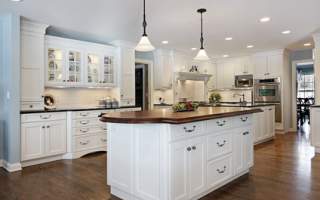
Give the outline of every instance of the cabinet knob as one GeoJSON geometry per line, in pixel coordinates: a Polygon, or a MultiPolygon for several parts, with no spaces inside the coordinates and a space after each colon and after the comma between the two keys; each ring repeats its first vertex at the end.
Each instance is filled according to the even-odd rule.
{"type": "Polygon", "coordinates": [[[50,128],[49,124],[48,126],[47,124],[47,128],[50,128]]]}
{"type": "Polygon", "coordinates": [[[192,150],[196,150],[196,146],[192,146],[192,150]]]}
{"type": "Polygon", "coordinates": [[[244,135],[248,135],[250,133],[247,131],[242,134],[244,135]]]}
{"type": "Polygon", "coordinates": [[[192,150],[191,147],[187,147],[187,151],[191,151],[192,150]]]}
{"type": "Polygon", "coordinates": [[[46,128],[44,127],[46,126],[42,126],[42,129],[46,128]]]}

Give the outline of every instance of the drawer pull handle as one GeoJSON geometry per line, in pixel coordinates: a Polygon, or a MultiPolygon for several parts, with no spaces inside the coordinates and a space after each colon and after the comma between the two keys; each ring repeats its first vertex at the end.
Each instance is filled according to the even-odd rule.
{"type": "Polygon", "coordinates": [[[80,144],[83,145],[87,145],[89,142],[90,141],[82,142],[80,140],[80,144]]]}
{"type": "Polygon", "coordinates": [[[44,127],[46,126],[42,126],[42,129],[46,128],[44,127]]]}
{"type": "Polygon", "coordinates": [[[191,147],[187,147],[187,151],[191,151],[193,149],[191,147]]]}
{"type": "Polygon", "coordinates": [[[247,131],[242,134],[244,135],[248,135],[250,133],[247,131]]]}
{"type": "Polygon", "coordinates": [[[190,133],[195,131],[196,127],[196,124],[195,126],[194,124],[192,129],[188,129],[187,127],[182,128],[186,131],[184,132],[186,132],[190,133]]]}
{"type": "Polygon", "coordinates": [[[220,147],[222,147],[226,144],[226,140],[224,140],[223,143],[220,144],[219,142],[215,143],[220,147]]]}
{"type": "Polygon", "coordinates": [[[80,116],[84,116],[82,117],[88,116],[89,113],[80,113],[80,116]]]}
{"type": "Polygon", "coordinates": [[[51,115],[45,116],[40,115],[40,118],[43,119],[47,119],[51,118],[51,115]]]}
{"type": "Polygon", "coordinates": [[[196,150],[196,146],[192,146],[192,150],[196,150]]]}
{"type": "Polygon", "coordinates": [[[85,129],[81,129],[79,130],[83,133],[85,133],[89,131],[89,128],[85,129]]]}
{"type": "Polygon", "coordinates": [[[103,126],[102,128],[101,126],[101,129],[106,131],[107,129],[107,128],[103,126]]]}
{"type": "Polygon", "coordinates": [[[223,170],[217,169],[217,172],[221,174],[225,173],[227,167],[225,166],[224,165],[223,170]]]}
{"type": "Polygon", "coordinates": [[[269,110],[270,111],[274,109],[271,108],[267,110],[269,110]]]}
{"type": "Polygon", "coordinates": [[[218,126],[222,127],[223,126],[225,125],[226,121],[224,119],[222,122],[218,121],[216,122],[218,126]]]}
{"type": "Polygon", "coordinates": [[[86,125],[90,122],[88,121],[80,121],[80,124],[85,125],[86,125]]]}
{"type": "Polygon", "coordinates": [[[47,124],[47,128],[50,128],[49,124],[48,126],[47,124]]]}
{"type": "Polygon", "coordinates": [[[101,138],[102,143],[103,142],[106,142],[107,140],[108,139],[101,138]]]}
{"type": "Polygon", "coordinates": [[[242,122],[246,122],[248,119],[248,117],[242,117],[240,118],[242,122]]]}

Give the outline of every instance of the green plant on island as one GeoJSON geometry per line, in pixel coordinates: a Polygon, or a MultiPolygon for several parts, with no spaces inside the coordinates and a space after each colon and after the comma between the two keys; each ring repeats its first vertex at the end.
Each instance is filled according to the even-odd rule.
{"type": "Polygon", "coordinates": [[[181,103],[174,104],[172,107],[173,111],[176,112],[194,111],[197,110],[198,106],[199,108],[199,104],[194,102],[179,102],[181,103]]]}
{"type": "Polygon", "coordinates": [[[211,93],[211,95],[209,97],[209,102],[212,103],[219,103],[220,102],[222,98],[220,94],[218,93],[211,93]]]}

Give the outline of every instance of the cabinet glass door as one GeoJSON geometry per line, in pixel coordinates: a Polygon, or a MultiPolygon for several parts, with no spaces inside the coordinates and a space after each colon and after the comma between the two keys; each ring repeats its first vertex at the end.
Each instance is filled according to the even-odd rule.
{"type": "Polygon", "coordinates": [[[87,79],[88,83],[94,83],[98,84],[99,82],[99,74],[100,60],[98,55],[92,54],[88,54],[87,59],[87,79]]]}
{"type": "Polygon", "coordinates": [[[48,76],[47,81],[50,82],[63,82],[64,79],[63,74],[63,51],[59,49],[49,48],[48,51],[48,76]]]}
{"type": "Polygon", "coordinates": [[[68,56],[68,82],[74,83],[78,83],[81,82],[81,53],[76,51],[69,51],[68,56]]]}
{"type": "Polygon", "coordinates": [[[103,79],[102,77],[103,83],[114,83],[114,58],[111,56],[104,56],[103,71],[103,79]]]}

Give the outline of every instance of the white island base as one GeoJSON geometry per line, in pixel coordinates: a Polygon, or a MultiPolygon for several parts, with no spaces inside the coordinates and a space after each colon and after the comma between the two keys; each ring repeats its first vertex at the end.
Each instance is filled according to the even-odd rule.
{"type": "Polygon", "coordinates": [[[198,199],[239,177],[249,172],[249,168],[253,166],[253,151],[252,114],[208,120],[175,125],[176,124],[156,123],[137,124],[121,123],[107,123],[108,134],[107,177],[107,184],[110,185],[112,194],[124,200],[181,200],[198,199]]]}

